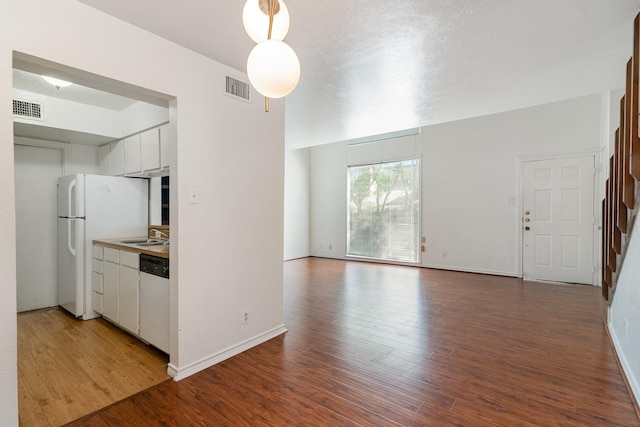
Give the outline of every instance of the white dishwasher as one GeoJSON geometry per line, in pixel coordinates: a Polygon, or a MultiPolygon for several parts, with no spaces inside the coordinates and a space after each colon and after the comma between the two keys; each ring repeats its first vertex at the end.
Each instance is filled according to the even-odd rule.
{"type": "Polygon", "coordinates": [[[169,354],[169,259],[144,254],[140,254],[140,288],[139,334],[141,338],[164,352],[169,354]]]}

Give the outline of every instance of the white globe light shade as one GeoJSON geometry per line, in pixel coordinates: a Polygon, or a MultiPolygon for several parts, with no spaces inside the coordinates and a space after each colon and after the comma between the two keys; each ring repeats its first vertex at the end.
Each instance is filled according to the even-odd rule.
{"type": "MultiPolygon", "coordinates": [[[[248,35],[254,42],[259,43],[268,39],[269,16],[261,10],[259,4],[260,0],[247,0],[243,9],[243,25],[248,35]]],[[[279,0],[280,9],[278,13],[274,15],[271,39],[278,40],[283,40],[286,36],[288,32],[290,23],[290,18],[288,10],[283,0],[279,0]]]]}
{"type": "Polygon", "coordinates": [[[250,82],[259,93],[268,98],[280,98],[285,96],[291,92],[296,86],[300,77],[300,62],[294,50],[287,44],[281,41],[273,40],[266,40],[256,45],[250,53],[247,62],[247,72],[250,82]]]}

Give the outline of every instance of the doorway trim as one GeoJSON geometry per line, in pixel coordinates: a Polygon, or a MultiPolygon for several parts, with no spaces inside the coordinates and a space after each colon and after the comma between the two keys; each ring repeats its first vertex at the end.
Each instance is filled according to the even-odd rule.
{"type": "Polygon", "coordinates": [[[28,146],[51,149],[56,149],[61,150],[62,162],[62,176],[68,175],[70,172],[70,144],[66,143],[46,140],[40,140],[28,138],[24,137],[14,136],[14,145],[19,145],[28,146]]]}
{"type": "Polygon", "coordinates": [[[524,167],[526,162],[564,159],[577,157],[592,156],[594,160],[595,175],[594,175],[593,198],[594,204],[593,208],[594,216],[594,222],[592,226],[593,250],[593,259],[592,286],[601,286],[598,273],[601,268],[601,246],[599,236],[601,226],[600,197],[599,187],[601,182],[602,170],[602,161],[600,148],[595,149],[588,149],[544,155],[520,156],[516,158],[516,166],[518,177],[518,207],[515,220],[516,260],[518,277],[523,279],[523,252],[522,219],[524,216],[524,167]]]}

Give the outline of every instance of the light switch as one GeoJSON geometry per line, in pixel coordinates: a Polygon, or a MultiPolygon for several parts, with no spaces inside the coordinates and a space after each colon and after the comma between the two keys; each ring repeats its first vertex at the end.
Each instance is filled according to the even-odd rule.
{"type": "Polygon", "coordinates": [[[189,191],[189,203],[192,204],[198,204],[199,202],[199,194],[197,189],[193,188],[192,187],[189,191]]]}

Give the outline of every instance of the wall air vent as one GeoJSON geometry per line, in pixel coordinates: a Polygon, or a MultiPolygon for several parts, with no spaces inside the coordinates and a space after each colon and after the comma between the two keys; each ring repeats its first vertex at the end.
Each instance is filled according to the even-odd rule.
{"type": "Polygon", "coordinates": [[[43,108],[42,104],[38,103],[15,99],[13,99],[13,115],[18,117],[32,119],[43,120],[43,108]]]}
{"type": "Polygon", "coordinates": [[[227,94],[245,101],[250,101],[250,87],[249,83],[244,82],[229,76],[226,76],[226,94],[227,94]]]}

